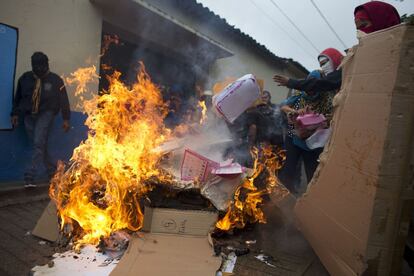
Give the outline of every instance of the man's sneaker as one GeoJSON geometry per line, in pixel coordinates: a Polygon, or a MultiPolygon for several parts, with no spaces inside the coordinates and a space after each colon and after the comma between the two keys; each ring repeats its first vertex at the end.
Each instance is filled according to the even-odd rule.
{"type": "Polygon", "coordinates": [[[24,186],[24,188],[35,188],[38,186],[32,182],[26,182],[24,186]]]}

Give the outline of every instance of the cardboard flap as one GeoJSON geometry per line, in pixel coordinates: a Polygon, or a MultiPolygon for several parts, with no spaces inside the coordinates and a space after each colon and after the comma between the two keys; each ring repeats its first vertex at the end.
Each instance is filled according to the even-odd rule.
{"type": "Polygon", "coordinates": [[[54,202],[50,201],[41,216],[32,232],[33,235],[38,237],[52,242],[57,242],[59,235],[59,226],[56,206],[54,202]]]}
{"type": "Polygon", "coordinates": [[[110,276],[149,275],[190,276],[199,275],[215,275],[221,264],[221,258],[213,256],[213,251],[207,240],[207,237],[197,237],[162,234],[145,233],[142,238],[136,237],[132,239],[126,252],[110,276]]]}
{"type": "Polygon", "coordinates": [[[210,229],[218,219],[218,214],[214,212],[191,210],[182,210],[162,208],[157,208],[145,207],[144,218],[144,224],[142,230],[154,233],[167,233],[183,235],[203,236],[207,236],[210,229]]]}

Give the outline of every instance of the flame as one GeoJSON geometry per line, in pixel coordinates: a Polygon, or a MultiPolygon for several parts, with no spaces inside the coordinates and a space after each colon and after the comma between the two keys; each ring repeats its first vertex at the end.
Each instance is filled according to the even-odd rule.
{"type": "Polygon", "coordinates": [[[276,175],[277,171],[282,167],[283,162],[285,159],[285,154],[283,150],[273,148],[272,146],[265,146],[260,152],[257,148],[253,148],[251,152],[254,160],[253,172],[251,176],[246,178],[242,184],[235,192],[233,201],[224,217],[216,223],[216,227],[221,230],[226,231],[236,228],[243,228],[248,223],[266,223],[265,215],[259,205],[263,202],[263,196],[267,194],[275,193],[279,196],[283,197],[290,192],[282,185],[279,185],[280,183],[276,175]],[[266,187],[262,189],[258,189],[255,185],[255,181],[262,173],[266,173],[265,184],[266,182],[266,187]]]}
{"type": "Polygon", "coordinates": [[[96,71],[96,67],[95,66],[91,66],[91,67],[80,68],[75,71],[76,72],[70,73],[71,77],[69,77],[65,78],[66,83],[69,85],[76,85],[75,92],[75,96],[79,96],[83,94],[87,91],[87,86],[91,83],[97,83],[99,79],[99,76],[96,71]]]}
{"type": "Polygon", "coordinates": [[[201,126],[207,119],[207,108],[205,102],[206,101],[199,101],[198,104],[199,108],[200,106],[201,112],[201,117],[199,122],[201,126]]]}
{"type": "MultiPolygon", "coordinates": [[[[116,230],[127,229],[134,231],[138,230],[142,227],[143,217],[138,200],[152,188],[147,182],[154,178],[165,181],[171,181],[170,176],[159,170],[157,165],[162,153],[151,151],[165,141],[171,132],[163,126],[163,121],[167,110],[158,87],[152,83],[142,63],[137,76],[137,83],[129,88],[119,80],[121,74],[116,72],[108,78],[110,85],[108,91],[101,96],[95,95],[89,100],[84,103],[84,109],[88,117],[85,124],[89,127],[88,138],[76,148],[66,169],[61,163],[57,173],[52,180],[49,193],[57,205],[62,227],[66,224],[77,224],[81,229],[75,239],[77,247],[86,244],[97,244],[101,236],[106,237],[116,230]]],[[[89,69],[72,75],[78,88],[83,92],[85,79],[94,79],[96,73],[89,69]],[[89,78],[84,78],[86,71],[90,73],[89,78]]]]}
{"type": "Polygon", "coordinates": [[[117,35],[104,35],[101,49],[101,57],[105,55],[109,48],[111,44],[113,44],[118,45],[120,42],[119,36],[117,35]]]}
{"type": "Polygon", "coordinates": [[[99,77],[96,71],[96,66],[89,66],[91,67],[79,68],[74,72],[70,74],[72,76],[64,78],[67,85],[71,86],[75,86],[75,90],[74,95],[80,99],[77,102],[77,108],[82,109],[83,107],[83,103],[85,100],[84,94],[89,90],[87,89],[89,84],[98,83],[99,77]]]}

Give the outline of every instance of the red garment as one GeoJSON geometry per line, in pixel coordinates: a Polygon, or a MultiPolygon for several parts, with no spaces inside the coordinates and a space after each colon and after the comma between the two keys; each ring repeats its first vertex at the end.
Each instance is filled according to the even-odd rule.
{"type": "Polygon", "coordinates": [[[332,48],[328,48],[321,52],[321,53],[318,58],[323,55],[329,57],[332,62],[333,62],[334,69],[335,71],[342,61],[343,56],[341,52],[336,49],[332,48]]]}
{"type": "Polygon", "coordinates": [[[368,20],[370,20],[370,18],[367,12],[363,9],[359,9],[359,10],[355,12],[355,19],[368,20]]]}
{"type": "Polygon", "coordinates": [[[372,22],[372,26],[360,30],[369,33],[380,30],[388,28],[392,26],[397,25],[401,23],[399,14],[395,7],[387,3],[379,1],[372,1],[361,5],[355,8],[354,13],[355,18],[368,19],[372,22]]]}

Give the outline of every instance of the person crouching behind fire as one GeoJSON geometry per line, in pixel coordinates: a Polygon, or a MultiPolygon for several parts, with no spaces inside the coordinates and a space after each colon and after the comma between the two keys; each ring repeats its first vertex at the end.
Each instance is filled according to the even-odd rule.
{"type": "MultiPolygon", "coordinates": [[[[307,145],[305,139],[308,137],[300,137],[296,131],[295,126],[295,121],[297,116],[309,113],[323,114],[327,120],[328,126],[332,116],[333,110],[332,99],[333,101],[334,92],[326,93],[322,93],[318,91],[296,92],[296,93],[281,103],[281,110],[286,113],[288,120],[288,127],[287,136],[285,141],[286,159],[279,176],[282,183],[293,193],[297,193],[298,187],[295,187],[295,177],[297,170],[297,166],[301,158],[303,159],[307,181],[309,183],[318,165],[318,160],[319,156],[323,150],[323,148],[310,149],[307,145]]],[[[318,70],[314,70],[308,75],[308,79],[320,79],[322,76],[322,72],[318,70]]]]}
{"type": "Polygon", "coordinates": [[[39,166],[43,163],[46,167],[49,178],[52,177],[56,169],[56,165],[48,153],[47,145],[50,131],[56,114],[61,111],[63,119],[63,128],[66,133],[70,127],[70,106],[63,80],[57,74],[50,72],[49,67],[48,58],[43,52],[35,52],[31,58],[32,71],[26,72],[19,78],[13,104],[12,115],[12,126],[17,128],[19,120],[19,115],[23,117],[25,129],[30,139],[33,143],[33,151],[30,166],[25,170],[24,179],[26,188],[35,187],[34,178],[39,171],[39,166]]]}

